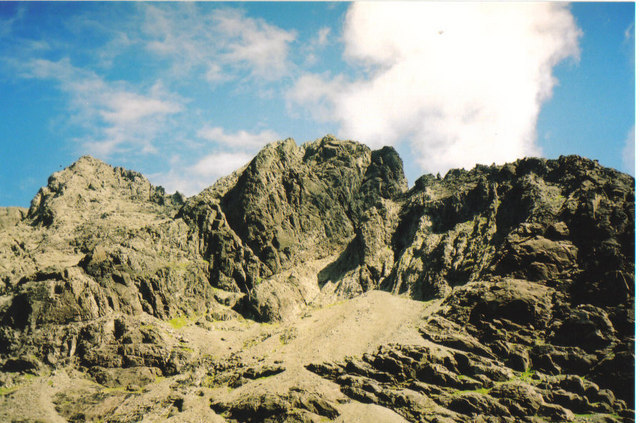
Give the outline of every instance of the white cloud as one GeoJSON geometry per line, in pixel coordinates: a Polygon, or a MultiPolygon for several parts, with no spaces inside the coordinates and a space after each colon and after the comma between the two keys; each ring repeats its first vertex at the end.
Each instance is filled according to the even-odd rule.
{"type": "Polygon", "coordinates": [[[318,32],[316,39],[312,42],[317,46],[322,47],[326,45],[328,41],[328,37],[330,33],[331,29],[328,27],[322,27],[318,32]]]}
{"type": "Polygon", "coordinates": [[[633,39],[634,35],[635,27],[634,23],[632,23],[625,29],[624,36],[624,40],[627,41],[633,39]]]}
{"type": "Polygon", "coordinates": [[[224,71],[222,66],[216,63],[212,63],[208,65],[208,68],[205,74],[205,79],[209,82],[213,84],[226,81],[230,79],[228,75],[226,75],[224,71]]]}
{"type": "Polygon", "coordinates": [[[193,66],[210,63],[216,45],[215,41],[207,27],[207,21],[198,12],[194,4],[182,4],[178,7],[167,7],[143,3],[138,6],[141,8],[143,17],[141,25],[142,41],[148,50],[160,56],[171,58],[174,72],[179,75],[190,70],[193,66]]]}
{"type": "Polygon", "coordinates": [[[22,21],[25,15],[26,11],[26,5],[20,4],[17,8],[15,15],[11,16],[7,18],[0,17],[0,38],[6,37],[10,35],[13,31],[13,27],[15,23],[22,21]]]}
{"type": "Polygon", "coordinates": [[[550,97],[555,83],[551,70],[560,61],[568,57],[578,58],[580,32],[567,6],[555,3],[501,3],[363,2],[353,4],[347,14],[344,27],[345,57],[351,64],[360,68],[365,76],[347,83],[343,76],[304,75],[298,79],[288,96],[290,103],[303,105],[320,119],[338,122],[341,127],[340,135],[367,143],[375,147],[409,141],[423,170],[440,173],[452,167],[470,167],[478,163],[506,162],[527,155],[541,154],[535,142],[537,117],[542,103],[550,97]]]}
{"type": "Polygon", "coordinates": [[[167,172],[157,173],[152,173],[146,175],[151,183],[157,186],[162,186],[166,192],[171,194],[177,192],[179,192],[187,196],[192,196],[202,191],[207,186],[202,180],[194,178],[187,170],[180,168],[176,168],[167,172]]]}
{"type": "Polygon", "coordinates": [[[228,51],[222,57],[230,62],[249,65],[253,75],[268,79],[276,79],[287,73],[289,43],[295,39],[295,32],[287,31],[267,23],[261,19],[248,18],[234,11],[225,14],[217,13],[213,20],[218,22],[218,29],[228,37],[228,51]]]}
{"type": "Polygon", "coordinates": [[[332,79],[326,74],[319,74],[306,73],[299,77],[292,88],[287,94],[287,106],[290,113],[295,115],[300,112],[296,105],[304,105],[312,118],[321,121],[325,121],[338,120],[336,114],[336,101],[347,84],[342,75],[332,79]]]}
{"type": "Polygon", "coordinates": [[[156,98],[152,98],[131,92],[121,91],[120,92],[110,93],[104,96],[103,101],[105,108],[99,112],[105,121],[114,125],[129,125],[133,123],[138,123],[141,119],[156,115],[174,114],[182,109],[178,104],[156,98]]]}
{"type": "Polygon", "coordinates": [[[198,136],[204,139],[229,146],[238,149],[247,149],[254,150],[279,139],[278,134],[271,130],[263,130],[257,133],[251,133],[243,130],[233,133],[227,133],[222,127],[213,127],[207,126],[198,131],[198,136]]]}
{"type": "Polygon", "coordinates": [[[286,75],[290,66],[289,57],[289,46],[296,36],[295,32],[284,30],[267,22],[263,19],[246,17],[241,10],[224,8],[205,13],[196,5],[186,6],[182,4],[178,7],[144,5],[145,19],[142,28],[145,35],[145,43],[148,50],[162,56],[171,58],[174,72],[180,76],[196,67],[202,67],[202,76],[210,82],[219,82],[235,76],[239,70],[248,70],[251,76],[261,79],[274,80],[286,75]]]}
{"type": "Polygon", "coordinates": [[[172,168],[167,172],[151,174],[149,176],[150,181],[154,184],[163,186],[167,192],[172,193],[178,191],[185,195],[190,196],[197,194],[207,187],[212,185],[219,178],[230,174],[234,171],[249,163],[253,156],[249,154],[241,152],[214,152],[202,158],[194,164],[187,164],[182,161],[172,163],[172,168]]]}
{"type": "Polygon", "coordinates": [[[622,156],[623,170],[634,176],[635,176],[635,126],[629,130],[622,152],[622,156]]]}
{"type": "Polygon", "coordinates": [[[222,152],[220,153],[213,153],[203,158],[194,165],[191,169],[193,173],[201,177],[208,178],[210,179],[209,185],[212,183],[218,178],[229,174],[251,161],[252,155],[245,153],[241,153],[237,152],[233,153],[228,153],[222,152]]]}
{"type": "Polygon", "coordinates": [[[107,157],[118,152],[133,151],[147,153],[156,151],[152,143],[153,139],[165,126],[167,117],[181,111],[183,107],[179,99],[165,91],[161,84],[157,83],[144,94],[138,93],[121,82],[107,82],[94,72],[74,67],[67,58],[56,62],[43,59],[33,59],[23,64],[21,76],[25,77],[56,81],[62,91],[70,97],[70,122],[85,128],[89,134],[79,140],[85,150],[101,157],[107,157]]]}
{"type": "Polygon", "coordinates": [[[315,38],[310,39],[308,43],[303,46],[303,51],[306,51],[305,64],[308,66],[315,65],[318,61],[318,50],[324,49],[328,45],[331,28],[327,27],[321,27],[318,31],[315,38]]]}
{"type": "MultiPolygon", "coordinates": [[[[256,133],[240,130],[236,132],[227,132],[224,128],[207,126],[198,131],[197,136],[208,141],[212,146],[213,152],[203,157],[199,157],[195,162],[186,160],[182,157],[176,155],[171,158],[171,168],[167,172],[153,174],[149,176],[152,183],[162,185],[169,192],[179,191],[189,196],[199,193],[205,188],[211,185],[219,178],[227,175],[247,164],[258,150],[267,144],[281,138],[274,131],[266,129],[256,133]]],[[[200,146],[200,150],[207,147],[200,146]]]]}

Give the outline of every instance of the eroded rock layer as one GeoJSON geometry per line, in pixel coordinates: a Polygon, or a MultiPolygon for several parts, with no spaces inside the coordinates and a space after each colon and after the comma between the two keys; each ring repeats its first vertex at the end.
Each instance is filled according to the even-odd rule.
{"type": "Polygon", "coordinates": [[[27,209],[0,209],[0,420],[55,421],[237,421],[363,421],[487,422],[546,421],[634,421],[635,182],[634,178],[575,155],[552,160],[526,159],[503,165],[451,171],[443,178],[425,174],[409,190],[399,155],[390,147],[372,151],[364,145],[328,137],[298,146],[290,139],[268,145],[247,165],[191,198],[167,194],[140,175],[87,157],[52,175],[27,209]]]}

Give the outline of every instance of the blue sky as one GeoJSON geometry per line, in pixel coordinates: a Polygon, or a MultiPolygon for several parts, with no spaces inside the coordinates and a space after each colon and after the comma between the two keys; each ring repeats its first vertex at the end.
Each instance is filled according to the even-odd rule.
{"type": "Polygon", "coordinates": [[[509,161],[526,156],[556,157],[561,154],[579,154],[633,174],[635,134],[635,11],[633,3],[527,3],[509,4],[375,3],[269,2],[241,3],[0,3],[0,206],[26,206],[50,174],[67,166],[86,153],[112,164],[138,170],[158,185],[192,195],[248,161],[266,143],[292,136],[299,144],[330,134],[366,143],[374,148],[392,144],[402,155],[410,184],[423,173],[509,161]]]}

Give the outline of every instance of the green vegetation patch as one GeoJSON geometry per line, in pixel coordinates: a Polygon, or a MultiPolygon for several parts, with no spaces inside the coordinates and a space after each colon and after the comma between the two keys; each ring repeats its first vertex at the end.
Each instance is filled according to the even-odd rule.
{"type": "Polygon", "coordinates": [[[532,376],[535,374],[535,370],[528,368],[528,369],[521,373],[518,377],[518,379],[524,382],[532,382],[532,376]]]}
{"type": "Polygon", "coordinates": [[[178,343],[177,347],[182,350],[189,353],[193,353],[194,351],[189,345],[188,343],[182,341],[178,343]]]}
{"type": "Polygon", "coordinates": [[[11,394],[16,391],[21,387],[18,386],[15,386],[11,387],[0,387],[0,396],[3,396],[11,394]]]}
{"type": "Polygon", "coordinates": [[[180,329],[186,326],[189,322],[187,318],[183,316],[179,316],[172,319],[167,322],[175,329],[180,329]]]}

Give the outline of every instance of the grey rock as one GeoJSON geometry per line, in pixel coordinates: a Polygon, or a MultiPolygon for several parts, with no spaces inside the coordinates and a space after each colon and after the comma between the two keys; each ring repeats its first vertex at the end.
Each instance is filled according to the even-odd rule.
{"type": "Polygon", "coordinates": [[[189,199],[152,185],[138,172],[113,167],[87,156],[51,176],[27,209],[0,207],[0,420],[11,421],[24,414],[28,398],[43,398],[31,416],[54,415],[63,420],[89,420],[109,414],[113,421],[189,421],[199,415],[234,421],[318,421],[339,418],[349,406],[362,407],[359,411],[414,421],[573,421],[575,414],[591,413],[604,422],[612,411],[628,421],[634,415],[635,179],[581,157],[568,156],[553,160],[529,158],[503,165],[450,170],[444,178],[424,175],[409,190],[399,155],[389,146],[375,151],[361,144],[328,136],[299,146],[290,139],[267,145],[250,163],[189,199]],[[351,318],[351,330],[367,325],[377,304],[369,295],[378,289],[419,302],[424,317],[393,329],[380,322],[367,345],[348,350],[356,341],[343,334],[337,342],[333,332],[351,318]]]}

